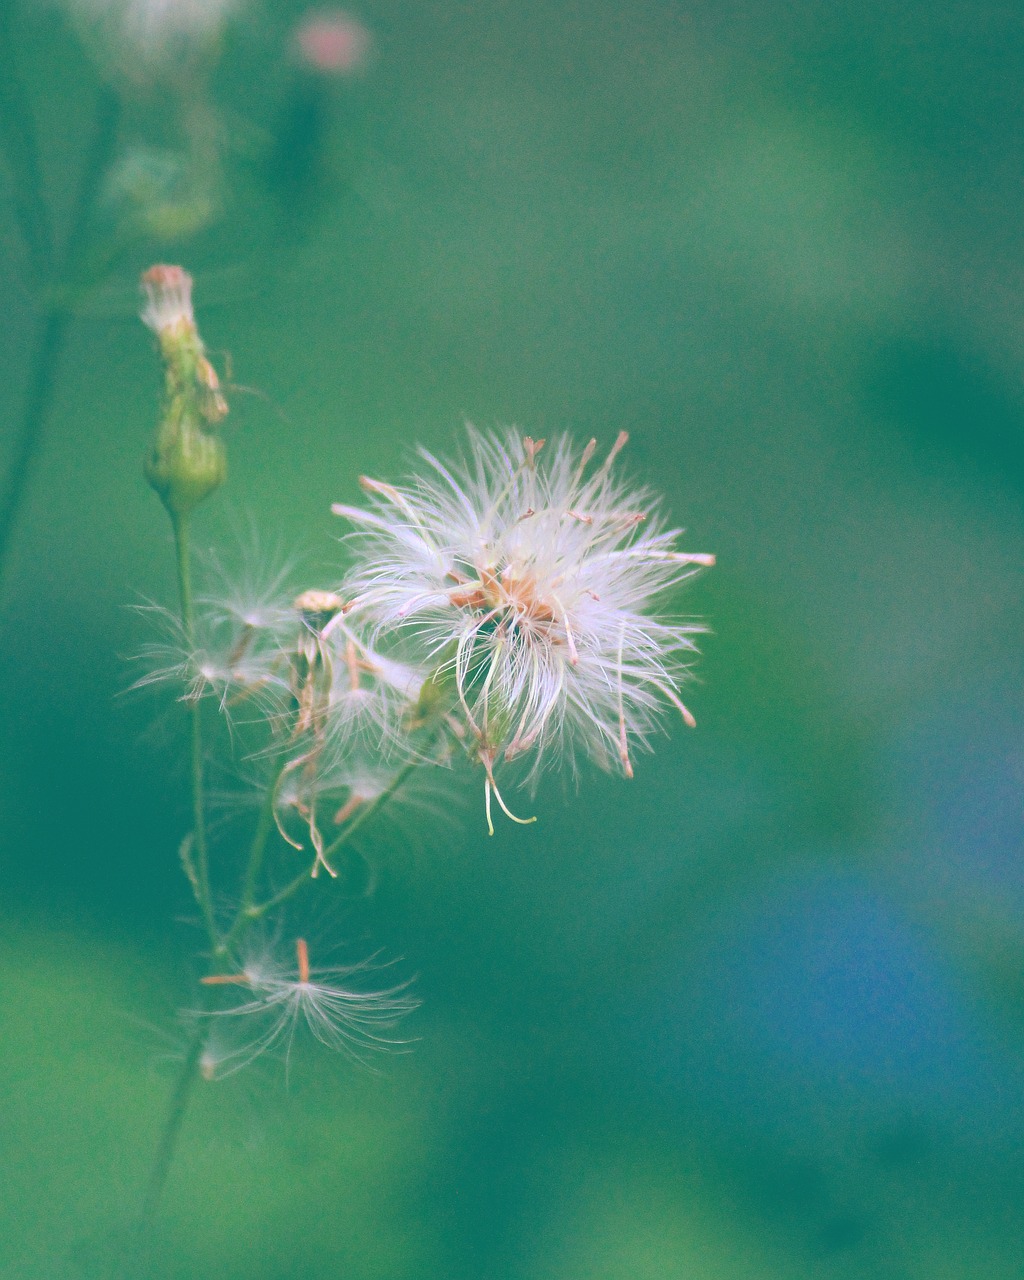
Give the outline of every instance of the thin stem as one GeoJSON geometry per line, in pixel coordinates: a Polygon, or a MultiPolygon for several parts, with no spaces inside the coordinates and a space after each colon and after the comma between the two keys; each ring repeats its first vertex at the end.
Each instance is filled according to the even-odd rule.
{"type": "MultiPolygon", "coordinates": [[[[63,351],[71,317],[71,300],[76,291],[66,284],[51,297],[42,318],[22,420],[0,503],[0,573],[5,565],[13,535],[39,456],[45,427],[52,407],[57,367],[63,351]]],[[[84,166],[63,259],[65,276],[73,273],[84,256],[96,200],[118,136],[119,101],[110,89],[101,89],[93,141],[84,166]]],[[[20,217],[34,227],[26,234],[35,260],[52,263],[52,235],[45,214],[30,116],[27,123],[10,118],[11,102],[18,99],[8,94],[3,103],[8,135],[22,134],[21,149],[27,153],[19,166],[28,173],[44,212],[42,222],[35,226],[39,214],[35,197],[20,217]]],[[[0,41],[10,34],[0,29],[0,41]]]]}
{"type": "Polygon", "coordinates": [[[234,943],[242,936],[251,920],[256,889],[268,840],[274,828],[274,816],[278,790],[282,775],[287,765],[287,759],[283,757],[274,772],[266,792],[248,857],[243,880],[239,909],[231,926],[217,949],[219,955],[226,954],[234,943]]]}
{"type": "Polygon", "coordinates": [[[270,834],[274,827],[274,819],[278,790],[287,762],[284,758],[274,772],[266,793],[252,843],[244,877],[240,902],[239,918],[241,919],[252,905],[266,847],[270,834]]]}
{"type": "MultiPolygon", "coordinates": [[[[191,787],[193,818],[193,834],[196,859],[195,895],[202,914],[212,950],[218,953],[220,945],[213,906],[209,866],[209,853],[205,813],[204,768],[201,703],[199,699],[189,699],[191,787]]],[[[188,516],[172,515],[172,525],[175,542],[181,617],[187,650],[191,653],[195,650],[195,629],[188,516]]]]}
{"type": "Polygon", "coordinates": [[[92,221],[98,198],[116,148],[121,114],[121,100],[115,91],[108,86],[101,84],[98,95],[92,141],[82,171],[76,204],[63,255],[63,283],[72,295],[86,291],[98,281],[82,270],[85,264],[85,252],[92,229],[92,221]]]}
{"type": "Polygon", "coordinates": [[[407,762],[397,774],[387,788],[370,802],[362,807],[343,831],[324,849],[323,858],[326,862],[347,843],[352,837],[368,820],[382,809],[398,792],[418,766],[425,762],[419,759],[414,759],[407,762]]]}
{"type": "MultiPolygon", "coordinates": [[[[210,890],[208,846],[206,838],[201,727],[198,702],[193,702],[190,708],[192,716],[192,785],[195,846],[198,860],[195,877],[189,877],[206,923],[214,956],[223,955],[249,922],[244,907],[250,905],[273,822],[273,809],[280,773],[279,769],[270,783],[251,846],[243,886],[242,905],[229,932],[222,940],[218,940],[210,890]]],[[[193,1090],[198,1079],[199,1067],[209,1032],[205,1012],[205,1004],[199,1009],[199,1021],[183,1062],[151,1168],[139,1223],[141,1239],[148,1237],[165,1187],[193,1090]]],[[[193,649],[195,631],[188,518],[172,518],[176,549],[182,623],[189,649],[193,649]]]]}
{"type": "MultiPolygon", "coordinates": [[[[325,861],[342,849],[361,826],[382,809],[397,793],[417,766],[425,762],[418,759],[409,762],[402,768],[385,791],[363,807],[348,825],[323,852],[321,859],[325,861]]],[[[261,904],[249,906],[244,914],[247,920],[257,920],[290,898],[311,879],[311,872],[304,870],[277,893],[261,904]]]]}
{"type": "Polygon", "coordinates": [[[154,1218],[165,1186],[193,1089],[198,1079],[198,1070],[209,1032],[208,1021],[201,1016],[188,1048],[175,1087],[166,1119],[158,1143],[155,1157],[148,1180],[140,1218],[140,1232],[147,1236],[154,1218]]]}
{"type": "Polygon", "coordinates": [[[0,569],[5,564],[14,529],[39,456],[43,430],[51,409],[55,387],[55,371],[64,345],[70,317],[64,307],[54,306],[47,310],[41,322],[24,412],[0,503],[0,569]]]}
{"type": "Polygon", "coordinates": [[[36,127],[24,82],[14,56],[13,5],[4,4],[0,6],[0,129],[13,181],[11,193],[16,221],[27,248],[38,282],[47,281],[54,266],[54,237],[45,199],[36,127]]]}
{"type": "Polygon", "coordinates": [[[195,643],[194,604],[191,575],[190,525],[188,516],[171,516],[172,526],[175,542],[176,562],[181,618],[186,644],[191,652],[195,643]]]}
{"type": "MultiPolygon", "coordinates": [[[[174,1090],[149,1177],[139,1223],[141,1240],[148,1236],[166,1184],[192,1093],[199,1075],[199,1066],[208,1036],[208,1028],[201,1008],[200,1020],[189,1046],[174,1090]]],[[[221,954],[240,938],[254,921],[290,897],[311,879],[305,871],[271,899],[257,906],[252,904],[252,897],[273,823],[273,811],[280,772],[279,768],[270,784],[251,847],[244,881],[242,905],[229,932],[214,950],[221,954]]],[[[413,760],[403,767],[386,790],[364,808],[330,847],[330,851],[337,852],[371,816],[381,810],[395,795],[421,760],[413,760]]],[[[192,612],[192,601],[188,559],[187,526],[180,520],[174,522],[178,552],[183,624],[190,635],[192,612]]],[[[199,875],[206,864],[201,857],[199,875]]]]}

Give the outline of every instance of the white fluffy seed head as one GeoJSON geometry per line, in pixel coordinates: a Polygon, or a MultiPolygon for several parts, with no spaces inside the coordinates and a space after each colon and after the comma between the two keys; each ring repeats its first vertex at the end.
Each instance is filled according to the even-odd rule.
{"type": "Polygon", "coordinates": [[[401,486],[363,479],[367,508],[336,505],[333,510],[356,526],[349,542],[358,563],[344,590],[353,615],[371,620],[377,645],[394,644],[419,665],[451,674],[458,708],[488,774],[498,758],[530,757],[533,773],[551,758],[570,757],[579,749],[605,767],[616,764],[631,775],[630,745],[646,742],[668,704],[692,721],[678,694],[699,627],[658,616],[663,593],[714,559],[678,550],[679,530],[664,528],[651,491],[619,479],[614,464],[627,439],[623,432],[603,460],[595,463],[596,442],[579,450],[567,436],[547,443],[511,431],[485,435],[470,428],[467,455],[450,466],[421,450],[422,472],[401,486]]]}

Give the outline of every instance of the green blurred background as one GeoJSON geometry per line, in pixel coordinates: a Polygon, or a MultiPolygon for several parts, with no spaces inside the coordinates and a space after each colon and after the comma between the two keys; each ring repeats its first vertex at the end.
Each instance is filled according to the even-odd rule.
{"type": "MultiPolygon", "coordinates": [[[[1012,4],[749,4],[370,1],[352,13],[372,34],[372,54],[351,74],[321,75],[298,65],[293,39],[304,5],[239,4],[198,114],[182,109],[191,86],[127,91],[117,154],[156,176],[104,283],[76,304],[47,433],[7,567],[1,625],[0,1276],[106,1277],[138,1199],[174,1074],[176,1010],[194,999],[196,933],[175,849],[189,822],[181,724],[173,704],[125,695],[146,627],[130,604],[174,598],[170,533],[140,469],[157,410],[161,374],[134,300],[138,270],[161,259],[192,270],[202,332],[241,384],[228,423],[231,483],[198,517],[199,545],[224,546],[252,521],[268,546],[300,546],[324,575],[341,562],[329,503],[355,500],[357,474],[399,475],[414,443],[449,451],[465,422],[631,439],[629,467],[660,486],[691,547],[720,557],[685,600],[712,627],[691,700],[700,727],[671,732],[629,783],[592,774],[542,787],[537,826],[486,833],[475,786],[444,822],[367,846],[376,892],[337,898],[323,930],[418,975],[413,1049],[369,1073],[312,1048],[202,1089],[166,1192],[152,1276],[262,1280],[798,1280],[996,1280],[1024,1275],[1024,948],[1022,604],[1024,452],[1022,209],[1024,23],[1012,4]],[[183,194],[171,158],[209,149],[183,194]]],[[[103,79],[56,7],[22,4],[7,29],[39,133],[47,206],[65,231],[103,79]]],[[[14,211],[20,193],[12,166],[0,205],[0,465],[9,462],[40,322],[14,211]]],[[[92,242],[123,217],[123,187],[107,175],[92,242]]]]}

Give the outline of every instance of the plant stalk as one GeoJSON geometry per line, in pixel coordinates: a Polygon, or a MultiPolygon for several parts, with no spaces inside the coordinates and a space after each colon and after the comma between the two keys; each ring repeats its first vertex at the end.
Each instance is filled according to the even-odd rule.
{"type": "MultiPolygon", "coordinates": [[[[201,701],[189,698],[191,789],[194,845],[196,856],[196,874],[194,890],[212,950],[215,954],[221,949],[213,905],[209,865],[209,850],[206,826],[203,743],[201,701]]],[[[187,649],[191,654],[195,648],[194,604],[191,577],[190,525],[188,516],[172,516],[182,625],[187,649]]]]}
{"type": "MultiPolygon", "coordinates": [[[[120,105],[115,93],[105,87],[100,90],[93,141],[84,166],[63,258],[64,281],[49,299],[42,316],[25,407],[0,503],[0,574],[6,563],[12,539],[41,451],[42,440],[53,403],[56,375],[71,319],[71,302],[76,291],[69,284],[78,264],[83,261],[96,201],[117,140],[120,105]]],[[[26,107],[12,118],[12,102],[17,103],[19,97],[11,89],[2,102],[9,135],[19,135],[25,157],[15,171],[25,171],[35,192],[19,218],[37,268],[52,271],[52,234],[44,211],[39,225],[39,209],[45,210],[31,120],[26,107]]],[[[0,40],[7,34],[0,29],[0,40]]]]}
{"type": "Polygon", "coordinates": [[[252,911],[256,889],[268,841],[274,826],[274,815],[278,789],[287,762],[283,756],[268,785],[253,838],[244,876],[239,907],[233,923],[221,941],[217,951],[219,955],[226,955],[233,944],[243,936],[246,928],[253,918],[252,911]]]}
{"type": "Polygon", "coordinates": [[[0,570],[5,564],[16,524],[38,460],[44,428],[52,406],[55,387],[55,372],[65,341],[69,319],[68,313],[62,306],[57,305],[49,308],[42,317],[25,407],[0,503],[0,570]]]}
{"type": "MultiPolygon", "coordinates": [[[[321,860],[327,861],[345,846],[360,827],[383,808],[398,792],[416,767],[425,762],[417,759],[408,762],[399,772],[385,791],[361,809],[347,826],[327,847],[321,856],[321,860]]],[[[312,878],[309,870],[304,870],[276,894],[261,904],[249,906],[244,915],[249,920],[257,920],[289,899],[312,878]]]]}
{"type": "Polygon", "coordinates": [[[190,1042],[175,1087],[147,1182],[140,1219],[140,1230],[143,1236],[147,1235],[155,1217],[170,1170],[191,1096],[199,1075],[198,1069],[209,1031],[205,1019],[201,1018],[190,1042]]]}
{"type": "Polygon", "coordinates": [[[54,235],[45,199],[37,132],[29,98],[15,55],[14,4],[0,4],[0,131],[13,180],[11,194],[15,218],[26,247],[37,282],[41,285],[49,279],[54,263],[54,235]]]}

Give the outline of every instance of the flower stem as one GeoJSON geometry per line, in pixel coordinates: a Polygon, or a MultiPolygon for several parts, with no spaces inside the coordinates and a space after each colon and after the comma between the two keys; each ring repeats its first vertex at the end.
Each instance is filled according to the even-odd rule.
{"type": "MultiPolygon", "coordinates": [[[[410,761],[400,770],[386,790],[362,808],[348,825],[327,847],[321,856],[323,860],[327,860],[342,849],[360,827],[383,808],[397,793],[417,766],[425,762],[419,759],[410,761]]],[[[289,899],[311,879],[311,873],[306,869],[265,902],[255,905],[251,902],[235,923],[232,933],[239,928],[239,920],[243,917],[249,921],[261,918],[269,912],[289,899]]]]}
{"type": "MultiPolygon", "coordinates": [[[[150,1232],[170,1170],[190,1099],[199,1075],[199,1066],[208,1035],[204,1009],[200,1009],[198,1025],[188,1048],[173,1094],[148,1180],[139,1222],[140,1238],[145,1239],[150,1232]]],[[[229,931],[219,943],[214,940],[214,953],[221,954],[241,939],[254,921],[290,897],[311,878],[306,870],[271,899],[255,907],[252,899],[266,846],[273,826],[273,811],[281,769],[270,781],[252,844],[244,881],[242,905],[229,931]]],[[[365,822],[392,799],[420,761],[411,761],[402,768],[388,788],[362,810],[329,848],[336,853],[365,822]]],[[[177,519],[175,529],[178,552],[183,624],[188,636],[192,612],[192,600],[188,559],[187,524],[177,519]]],[[[201,883],[207,861],[200,853],[198,871],[201,883]]]]}
{"type": "Polygon", "coordinates": [[[51,408],[55,383],[55,370],[64,345],[69,317],[64,308],[55,306],[48,309],[42,320],[33,361],[33,368],[20,429],[0,505],[0,567],[5,563],[14,530],[38,457],[43,430],[51,408]]]}
{"type": "Polygon", "coordinates": [[[200,1022],[191,1040],[176,1084],[147,1185],[146,1195],[143,1204],[143,1221],[151,1219],[157,1208],[167,1177],[193,1088],[198,1077],[198,1067],[208,1035],[208,1027],[200,1022]]]}
{"type": "Polygon", "coordinates": [[[198,1069],[209,1031],[206,1021],[201,1016],[188,1048],[175,1087],[147,1182],[139,1223],[141,1235],[145,1238],[149,1233],[167,1180],[190,1099],[199,1074],[198,1069]]]}
{"type": "MultiPolygon", "coordinates": [[[[212,950],[218,953],[220,946],[213,906],[209,867],[209,851],[206,827],[201,702],[197,699],[189,699],[191,783],[194,846],[196,855],[196,874],[193,886],[212,950]]],[[[188,651],[194,653],[195,643],[194,607],[191,580],[190,526],[188,515],[171,516],[175,543],[182,626],[188,651]]]]}
{"type": "MultiPolygon", "coordinates": [[[[44,430],[51,411],[57,367],[64,348],[72,312],[71,299],[74,292],[67,280],[49,298],[41,322],[25,408],[0,503],[0,572],[6,561],[13,535],[38,459],[44,430]]],[[[65,277],[74,274],[84,260],[96,200],[117,139],[120,103],[112,91],[104,87],[100,93],[93,141],[83,169],[71,227],[63,255],[65,277]]],[[[26,120],[10,120],[12,99],[3,103],[9,134],[21,133],[22,167],[32,177],[35,188],[30,207],[26,206],[20,219],[38,271],[52,265],[52,237],[46,217],[39,223],[39,208],[44,209],[33,131],[26,132],[26,120]]]]}
{"type": "Polygon", "coordinates": [[[254,917],[252,913],[256,888],[267,844],[273,828],[278,789],[282,775],[288,764],[283,756],[268,785],[253,838],[245,870],[239,907],[233,922],[217,948],[218,955],[225,955],[234,943],[239,940],[254,917]]]}
{"type": "Polygon", "coordinates": [[[45,200],[37,133],[31,106],[15,55],[14,5],[0,5],[0,131],[12,178],[11,193],[15,216],[38,282],[46,282],[53,268],[54,240],[51,222],[45,200]]]}

